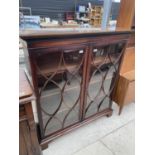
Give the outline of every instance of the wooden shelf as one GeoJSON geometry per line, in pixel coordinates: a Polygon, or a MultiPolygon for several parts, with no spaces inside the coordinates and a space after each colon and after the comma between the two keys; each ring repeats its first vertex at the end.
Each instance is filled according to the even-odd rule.
{"type": "MultiPolygon", "coordinates": [[[[106,64],[110,63],[110,60],[109,59],[105,59],[105,57],[103,56],[97,56],[96,58],[95,56],[94,63],[95,65],[99,65],[103,63],[104,61],[105,63],[106,64]]],[[[114,61],[115,59],[115,57],[112,57],[111,60],[114,61]]],[[[93,65],[93,62],[92,63],[93,65]]]]}
{"type": "MultiPolygon", "coordinates": [[[[78,63],[72,63],[68,64],[70,63],[65,64],[65,67],[64,65],[60,65],[58,68],[58,62],[56,61],[51,61],[40,65],[39,68],[41,72],[42,73],[46,75],[50,75],[52,73],[56,72],[58,69],[58,73],[62,73],[66,71],[67,70],[73,71],[76,67],[77,65],[78,67],[78,63]]],[[[40,75],[39,71],[38,74],[39,75],[40,75]]]]}
{"type": "MultiPolygon", "coordinates": [[[[62,73],[66,71],[67,69],[71,71],[74,71],[76,67],[77,66],[78,66],[80,62],[76,62],[66,63],[65,65],[63,64],[58,67],[59,63],[59,59],[46,59],[46,61],[40,61],[38,62],[38,66],[42,74],[46,75],[50,75],[52,73],[56,72],[58,70],[57,74],[58,73],[62,73]]],[[[103,63],[104,61],[105,63],[106,64],[110,63],[110,60],[109,59],[105,59],[105,57],[103,56],[96,56],[93,61],[92,64],[94,63],[95,65],[99,65],[103,63]]],[[[112,59],[112,61],[116,58],[114,57],[110,58],[112,59]]],[[[40,75],[40,74],[39,70],[37,74],[40,75]]]]}
{"type": "MultiPolygon", "coordinates": [[[[80,61],[75,60],[69,61],[70,60],[65,60],[65,66],[63,62],[61,62],[61,65],[59,65],[60,61],[60,53],[55,53],[53,54],[49,54],[41,56],[37,59],[37,65],[41,72],[43,74],[47,76],[51,74],[52,73],[56,72],[58,70],[57,74],[58,73],[62,73],[66,71],[67,69],[71,71],[73,71],[76,67],[77,66],[79,65],[80,61]],[[54,54],[54,58],[53,56],[54,54]]],[[[40,73],[38,70],[37,74],[40,75],[40,73]]]]}
{"type": "Polygon", "coordinates": [[[100,26],[101,24],[102,17],[101,19],[102,15],[102,10],[103,10],[101,6],[93,6],[92,8],[94,9],[90,11],[89,16],[90,20],[90,24],[94,26],[100,26]]]}

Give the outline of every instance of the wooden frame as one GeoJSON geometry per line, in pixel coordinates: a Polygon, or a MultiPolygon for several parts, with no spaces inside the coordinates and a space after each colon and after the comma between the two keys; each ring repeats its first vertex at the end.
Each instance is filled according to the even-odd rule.
{"type": "MultiPolygon", "coordinates": [[[[28,50],[26,54],[28,57],[30,64],[29,68],[30,68],[29,72],[32,78],[34,89],[37,99],[37,108],[39,119],[40,141],[41,146],[43,147],[49,143],[52,140],[57,137],[69,132],[73,129],[78,127],[96,118],[103,116],[111,116],[112,112],[111,105],[112,105],[111,98],[111,94],[117,78],[122,57],[127,44],[128,39],[130,36],[131,31],[119,31],[117,32],[111,32],[89,33],[85,33],[83,34],[79,33],[75,34],[71,33],[65,34],[48,34],[44,33],[40,34],[20,34],[21,38],[25,40],[27,43],[28,50]],[[79,107],[80,105],[79,121],[68,126],[62,129],[52,133],[45,136],[43,128],[44,128],[41,111],[38,82],[38,77],[37,70],[36,66],[37,56],[41,54],[52,54],[56,51],[63,51],[67,50],[69,55],[72,50],[81,50],[85,51],[82,57],[83,60],[82,65],[82,73],[81,75],[82,79],[80,89],[81,87],[80,94],[80,102],[79,107]],[[92,65],[92,57],[93,49],[102,47],[105,50],[106,45],[110,49],[116,52],[116,47],[113,49],[110,48],[115,45],[120,45],[118,44],[123,44],[121,50],[121,54],[118,58],[117,67],[113,75],[112,74],[112,79],[110,83],[109,94],[108,93],[109,102],[107,107],[101,111],[97,111],[97,112],[92,114],[88,117],[85,117],[85,113],[87,96],[87,91],[89,86],[90,78],[90,70],[92,70],[91,63],[92,65]]],[[[103,65],[108,66],[109,62],[104,64],[104,60],[103,60],[97,64],[102,66],[103,65]]],[[[115,65],[114,64],[113,60],[107,56],[111,65],[115,65]]],[[[100,72],[100,68],[96,66],[96,70],[100,72]]]]}

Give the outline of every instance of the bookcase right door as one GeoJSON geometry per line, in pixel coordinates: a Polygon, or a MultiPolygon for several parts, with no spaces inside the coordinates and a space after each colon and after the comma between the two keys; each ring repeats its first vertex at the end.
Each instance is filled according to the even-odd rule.
{"type": "Polygon", "coordinates": [[[87,63],[89,63],[87,71],[86,86],[85,102],[84,113],[84,118],[88,118],[100,112],[103,112],[109,108],[110,108],[111,97],[110,96],[113,90],[115,83],[116,74],[118,73],[119,67],[125,46],[125,42],[120,42],[112,44],[104,45],[103,45],[95,47],[96,46],[90,47],[90,51],[88,61],[87,63]]]}

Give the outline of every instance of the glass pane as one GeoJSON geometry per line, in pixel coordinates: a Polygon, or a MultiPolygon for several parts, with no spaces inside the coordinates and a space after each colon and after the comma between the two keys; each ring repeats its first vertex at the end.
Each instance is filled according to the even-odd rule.
{"type": "Polygon", "coordinates": [[[111,84],[113,79],[115,75],[118,70],[118,68],[121,56],[122,56],[122,52],[124,45],[123,43],[116,43],[118,44],[114,44],[106,46],[101,47],[97,47],[93,49],[91,61],[90,78],[88,86],[87,96],[87,100],[85,112],[85,116],[86,118],[97,113],[106,109],[109,108],[110,99],[110,95],[113,89],[113,87],[111,84]]]}
{"type": "Polygon", "coordinates": [[[62,52],[58,51],[42,55],[38,55],[36,67],[37,67],[38,81],[40,97],[40,101],[44,132],[46,136],[47,135],[63,129],[78,122],[79,120],[79,110],[81,87],[83,66],[84,56],[84,51],[85,50],[81,49],[79,50],[65,50],[62,52]]]}

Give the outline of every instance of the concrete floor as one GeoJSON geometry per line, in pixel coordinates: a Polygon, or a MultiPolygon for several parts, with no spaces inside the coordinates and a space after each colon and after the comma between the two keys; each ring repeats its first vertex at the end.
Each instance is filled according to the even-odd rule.
{"type": "Polygon", "coordinates": [[[118,108],[116,104],[113,104],[114,113],[113,114],[110,118],[103,117],[94,121],[89,124],[77,129],[72,132],[57,139],[50,143],[48,149],[47,149],[43,151],[43,155],[134,155],[135,146],[134,141],[135,116],[134,111],[135,110],[134,103],[128,105],[124,108],[122,113],[121,116],[118,116],[118,108]]]}

